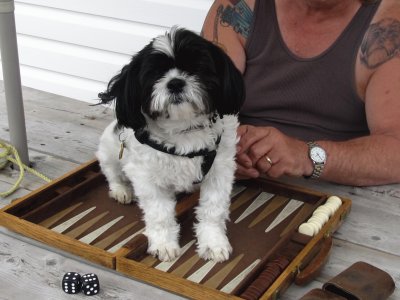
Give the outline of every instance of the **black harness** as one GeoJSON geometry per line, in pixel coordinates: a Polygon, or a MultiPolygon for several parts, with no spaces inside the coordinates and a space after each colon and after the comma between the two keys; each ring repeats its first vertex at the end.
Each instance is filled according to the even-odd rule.
{"type": "MultiPolygon", "coordinates": [[[[179,154],[175,152],[175,147],[168,148],[164,145],[158,143],[153,140],[151,140],[148,132],[143,130],[135,130],[134,134],[137,140],[141,143],[149,146],[154,149],[164,153],[183,157],[192,158],[202,156],[204,157],[203,161],[201,165],[202,174],[203,178],[205,177],[211,168],[214,161],[217,153],[217,149],[221,139],[221,134],[215,142],[216,147],[215,150],[202,149],[197,151],[195,151],[185,154],[179,154]]],[[[198,181],[193,184],[199,183],[203,180],[198,181]]]]}

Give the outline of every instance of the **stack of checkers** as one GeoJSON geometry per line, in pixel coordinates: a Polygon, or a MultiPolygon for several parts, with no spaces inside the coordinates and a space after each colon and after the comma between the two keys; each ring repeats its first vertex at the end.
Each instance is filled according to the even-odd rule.
{"type": "Polygon", "coordinates": [[[299,233],[304,234],[310,236],[315,236],[320,231],[323,226],[329,219],[339,208],[343,204],[340,198],[336,196],[332,196],[327,199],[326,203],[318,207],[313,213],[311,218],[307,222],[300,225],[298,229],[299,233]]]}
{"type": "Polygon", "coordinates": [[[270,287],[283,271],[289,264],[289,260],[285,257],[281,256],[276,259],[267,263],[264,270],[260,274],[246,289],[240,296],[242,298],[248,300],[254,300],[259,299],[262,294],[270,287]]]}

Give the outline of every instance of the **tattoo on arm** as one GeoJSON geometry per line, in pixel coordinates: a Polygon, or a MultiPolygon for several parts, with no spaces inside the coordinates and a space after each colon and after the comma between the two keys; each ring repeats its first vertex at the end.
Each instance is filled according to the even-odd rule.
{"type": "Polygon", "coordinates": [[[365,65],[367,68],[372,69],[376,68],[395,57],[400,57],[400,23],[398,20],[391,18],[385,18],[376,23],[371,24],[365,35],[360,48],[361,53],[360,57],[361,63],[365,65]]]}
{"type": "Polygon", "coordinates": [[[218,26],[228,27],[232,27],[235,32],[241,35],[245,38],[248,37],[253,17],[253,13],[250,8],[244,0],[229,0],[232,4],[225,7],[221,4],[217,9],[217,13],[214,22],[213,38],[213,42],[219,46],[225,47],[219,43],[218,34],[218,26]]]}

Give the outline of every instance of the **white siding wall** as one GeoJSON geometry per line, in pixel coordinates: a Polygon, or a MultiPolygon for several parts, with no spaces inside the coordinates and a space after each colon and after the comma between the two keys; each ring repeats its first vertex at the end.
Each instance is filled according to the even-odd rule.
{"type": "MultiPolygon", "coordinates": [[[[207,12],[214,0],[58,0],[17,0],[15,4],[15,14],[16,18],[22,85],[89,102],[96,102],[98,92],[104,90],[107,82],[125,64],[130,60],[131,55],[138,51],[154,37],[165,32],[169,28],[175,24],[199,32],[207,12]]],[[[0,67],[0,80],[2,76],[0,67]]]]}

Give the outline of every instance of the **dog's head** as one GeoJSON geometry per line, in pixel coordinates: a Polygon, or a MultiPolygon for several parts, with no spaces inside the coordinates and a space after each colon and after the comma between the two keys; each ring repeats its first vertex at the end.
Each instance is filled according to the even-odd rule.
{"type": "Polygon", "coordinates": [[[241,75],[227,55],[218,47],[193,32],[183,29],[174,28],[167,33],[154,39],[132,58],[131,62],[122,68],[121,72],[110,80],[106,92],[98,94],[103,104],[116,99],[116,115],[119,125],[132,128],[136,130],[145,126],[147,122],[189,121],[204,116],[209,116],[215,112],[221,115],[238,113],[244,99],[244,83],[241,75]]]}

